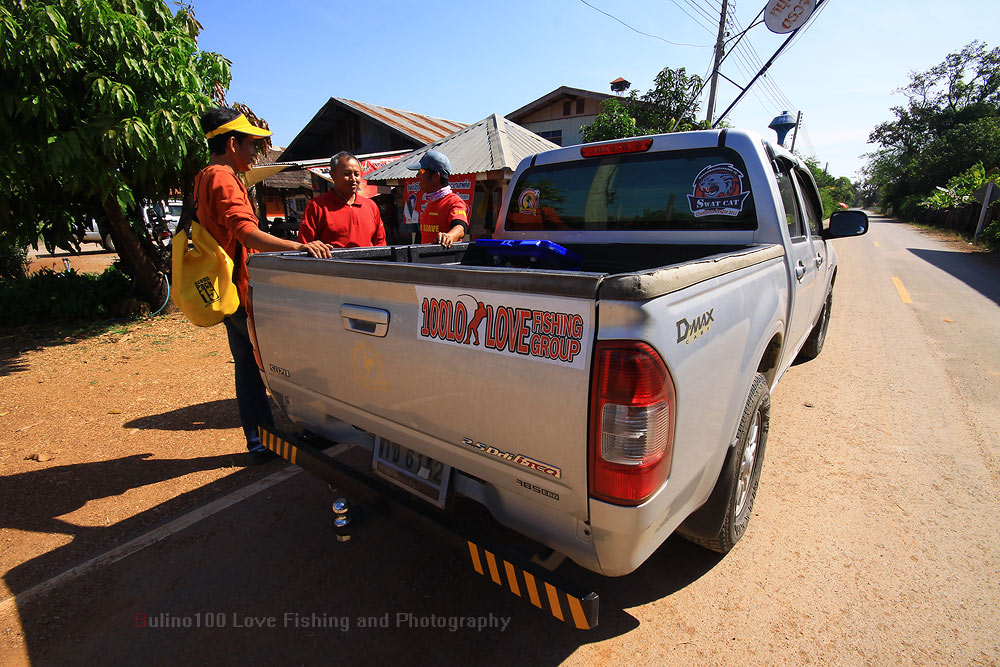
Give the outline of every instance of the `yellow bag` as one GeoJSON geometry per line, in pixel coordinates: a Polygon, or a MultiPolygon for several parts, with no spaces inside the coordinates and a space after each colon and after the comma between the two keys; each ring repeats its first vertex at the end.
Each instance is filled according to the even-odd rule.
{"type": "Polygon", "coordinates": [[[241,304],[237,286],[233,280],[233,261],[212,235],[193,219],[190,224],[193,249],[188,248],[188,233],[179,225],[172,241],[172,271],[171,290],[174,303],[193,324],[200,326],[212,326],[221,322],[227,316],[236,312],[241,304]]]}

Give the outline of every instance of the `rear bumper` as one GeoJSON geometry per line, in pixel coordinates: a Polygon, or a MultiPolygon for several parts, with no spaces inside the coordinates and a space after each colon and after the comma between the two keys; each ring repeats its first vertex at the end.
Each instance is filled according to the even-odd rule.
{"type": "Polygon", "coordinates": [[[598,624],[599,596],[536,564],[513,550],[514,545],[499,541],[483,529],[481,520],[474,523],[438,510],[401,490],[368,476],[343,462],[328,456],[317,448],[271,428],[261,427],[261,438],[266,447],[285,459],[335,486],[355,503],[363,503],[375,511],[408,526],[419,526],[419,530],[436,534],[439,538],[461,546],[468,555],[470,564],[477,573],[537,608],[578,629],[591,629],[598,624]]]}

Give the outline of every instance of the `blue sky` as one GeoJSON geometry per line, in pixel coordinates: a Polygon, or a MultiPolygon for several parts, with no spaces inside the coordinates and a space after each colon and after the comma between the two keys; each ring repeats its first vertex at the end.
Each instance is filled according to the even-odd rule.
{"type": "MultiPolygon", "coordinates": [[[[312,1],[194,0],[195,13],[204,28],[198,43],[202,49],[221,53],[234,63],[228,102],[245,102],[270,123],[276,145],[287,145],[331,95],[471,123],[497,112],[504,115],[563,85],[609,93],[609,82],[621,75],[642,93],[650,88],[656,74],[666,65],[702,75],[709,71],[721,0],[671,0],[622,2],[591,0],[587,2],[654,38],[639,34],[578,0],[546,0],[481,3],[412,2],[320,3],[312,1]],[[677,47],[662,40],[694,45],[677,47]]],[[[733,125],[773,135],[766,125],[787,107],[802,111],[804,129],[795,146],[815,155],[834,175],[855,178],[872,146],[866,143],[869,132],[879,123],[893,118],[890,108],[905,101],[895,90],[907,84],[909,72],[926,70],[976,38],[992,47],[1000,45],[994,1],[970,0],[961,4],[926,0],[825,0],[814,20],[768,71],[769,83],[755,85],[728,117],[733,125]]],[[[722,73],[743,84],[756,72],[755,58],[764,63],[784,39],[760,25],[749,30],[742,49],[723,64],[722,73]]],[[[766,1],[730,0],[730,12],[742,27],[749,25],[766,1]]],[[[718,95],[717,112],[726,109],[739,90],[723,81],[718,95]]]]}

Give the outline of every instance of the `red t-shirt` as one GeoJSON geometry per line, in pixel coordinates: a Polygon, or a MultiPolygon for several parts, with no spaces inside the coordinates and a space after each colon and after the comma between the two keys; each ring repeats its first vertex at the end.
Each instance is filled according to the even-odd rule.
{"type": "Polygon", "coordinates": [[[439,232],[448,233],[457,222],[463,224],[467,234],[468,230],[468,208],[460,196],[452,192],[437,200],[433,201],[428,200],[424,209],[420,214],[419,225],[421,236],[421,244],[437,243],[437,236],[439,232]]]}
{"type": "Polygon", "coordinates": [[[362,247],[386,245],[386,235],[377,205],[372,200],[356,194],[354,204],[347,204],[331,190],[309,202],[299,227],[298,240],[304,244],[317,239],[336,247],[362,247]]]}
{"type": "Polygon", "coordinates": [[[258,219],[250,202],[246,188],[231,167],[223,165],[208,165],[197,175],[195,192],[196,204],[195,214],[198,221],[215,239],[234,262],[234,281],[238,288],[241,304],[245,304],[248,286],[248,276],[246,266],[247,250],[244,243],[249,233],[259,228],[258,219]],[[237,255],[237,242],[241,246],[237,255]]]}

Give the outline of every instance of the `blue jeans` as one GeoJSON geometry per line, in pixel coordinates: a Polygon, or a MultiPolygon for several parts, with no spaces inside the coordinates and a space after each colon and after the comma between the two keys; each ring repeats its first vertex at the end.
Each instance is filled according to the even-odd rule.
{"type": "Polygon", "coordinates": [[[223,320],[227,331],[228,339],[235,366],[235,388],[240,419],[246,438],[248,450],[254,450],[262,447],[258,429],[259,424],[273,426],[274,422],[265,386],[256,363],[247,327],[247,314],[242,306],[232,315],[223,320]]]}

